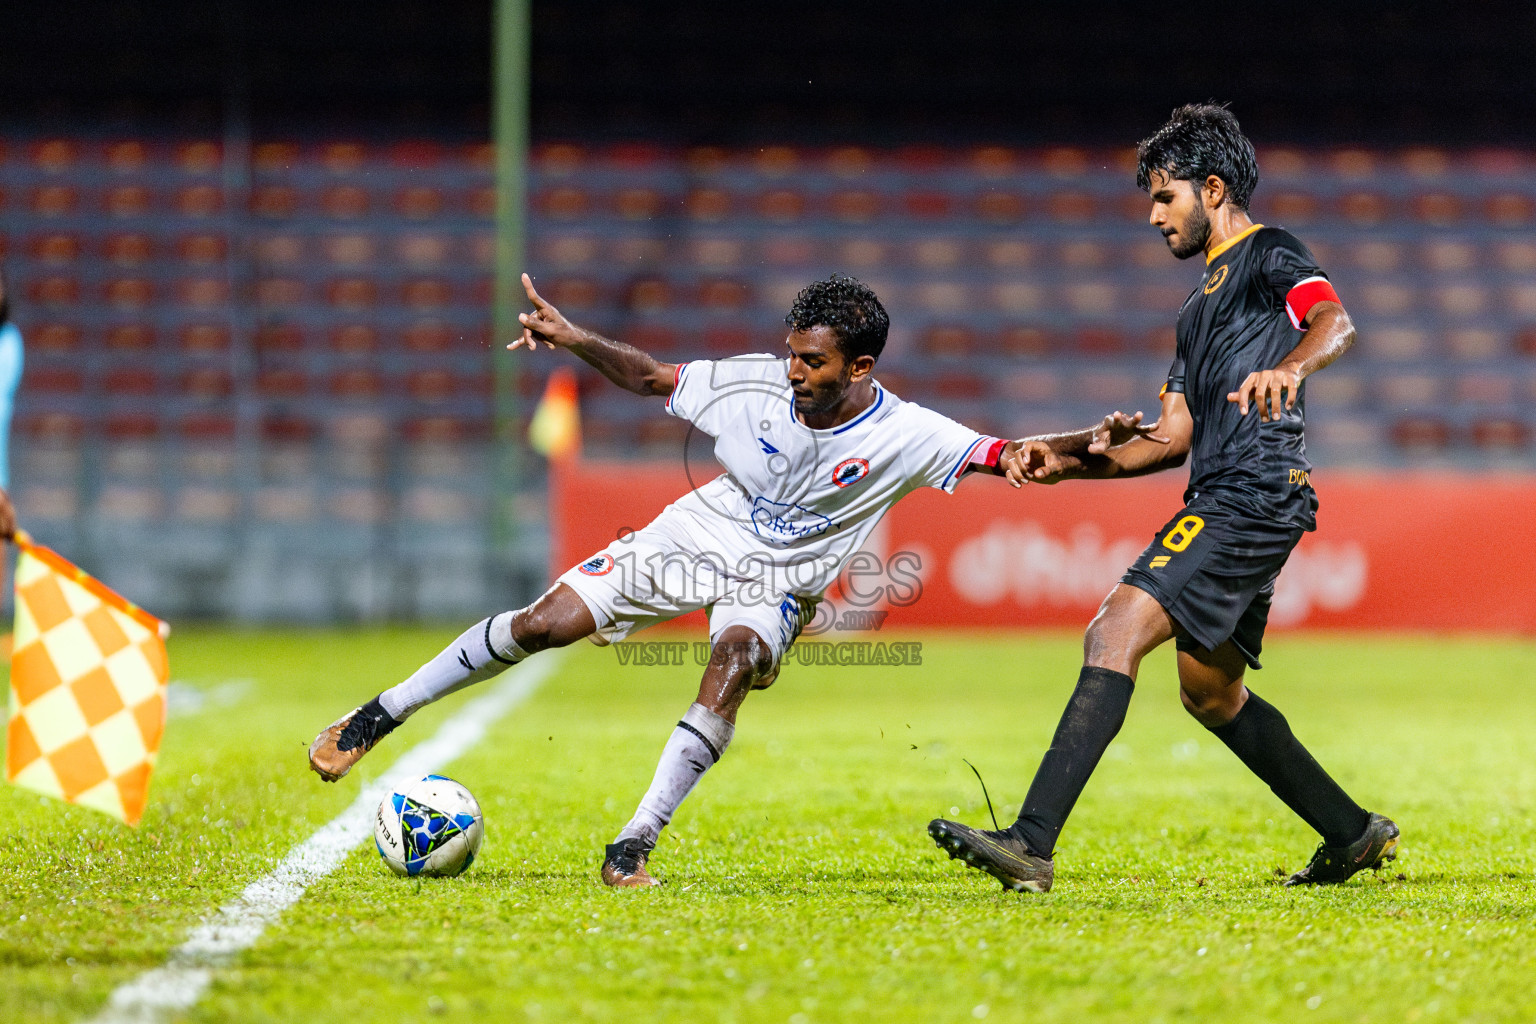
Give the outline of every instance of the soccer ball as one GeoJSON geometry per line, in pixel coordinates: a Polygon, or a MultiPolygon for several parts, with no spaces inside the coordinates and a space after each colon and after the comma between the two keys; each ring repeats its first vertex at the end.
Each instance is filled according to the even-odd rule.
{"type": "Polygon", "coordinates": [[[380,856],[396,875],[450,877],[463,873],[473,862],[482,842],[484,829],[482,812],[476,800],[464,786],[441,775],[431,774],[401,784],[380,803],[376,816],[375,839],[380,856]]]}

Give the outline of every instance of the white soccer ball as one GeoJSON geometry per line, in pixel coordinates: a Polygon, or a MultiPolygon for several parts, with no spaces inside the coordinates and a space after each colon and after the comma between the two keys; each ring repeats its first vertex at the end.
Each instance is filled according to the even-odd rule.
{"type": "Polygon", "coordinates": [[[472,794],[458,782],[440,775],[431,774],[401,783],[380,803],[376,816],[375,839],[381,857],[397,876],[451,877],[463,873],[473,862],[482,842],[484,830],[482,811],[472,794]]]}

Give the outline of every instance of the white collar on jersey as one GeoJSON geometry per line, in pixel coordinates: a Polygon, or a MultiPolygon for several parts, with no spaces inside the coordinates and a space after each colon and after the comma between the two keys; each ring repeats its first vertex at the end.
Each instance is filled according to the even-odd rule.
{"type": "Polygon", "coordinates": [[[871,380],[876,392],[875,401],[865,410],[848,422],[832,428],[812,428],[799,419],[794,408],[794,396],[792,390],[788,399],[788,412],[791,422],[797,427],[818,436],[832,436],[841,434],[869,420],[878,409],[882,407],[885,397],[885,392],[878,382],[871,380]]]}

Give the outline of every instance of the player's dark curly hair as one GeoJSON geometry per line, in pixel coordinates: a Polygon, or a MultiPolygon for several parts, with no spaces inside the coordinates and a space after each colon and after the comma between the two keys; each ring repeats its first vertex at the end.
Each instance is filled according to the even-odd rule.
{"type": "Polygon", "coordinates": [[[1197,189],[1213,174],[1224,182],[1230,202],[1246,212],[1259,180],[1255,150],[1241,130],[1235,116],[1223,104],[1189,104],[1177,108],[1165,125],[1138,145],[1137,185],[1144,191],[1150,191],[1150,178],[1155,171],[1164,171],[1174,180],[1190,180],[1197,189]]]}
{"type": "Polygon", "coordinates": [[[810,284],[798,294],[784,321],[795,331],[806,331],[818,326],[830,328],[836,333],[840,349],[848,362],[864,354],[878,359],[886,342],[889,329],[889,317],[881,302],[872,290],[856,279],[839,274],[834,274],[827,279],[810,284]]]}

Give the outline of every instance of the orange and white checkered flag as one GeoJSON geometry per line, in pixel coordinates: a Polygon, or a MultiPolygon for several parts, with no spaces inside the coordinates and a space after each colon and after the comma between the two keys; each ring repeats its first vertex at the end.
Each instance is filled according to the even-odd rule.
{"type": "Polygon", "coordinates": [[[6,757],[6,780],[22,787],[105,812],[136,826],[147,804],[148,786],[165,726],[168,664],[164,641],[168,625],[131,603],[53,551],[34,544],[18,530],[10,709],[6,757]]]}

